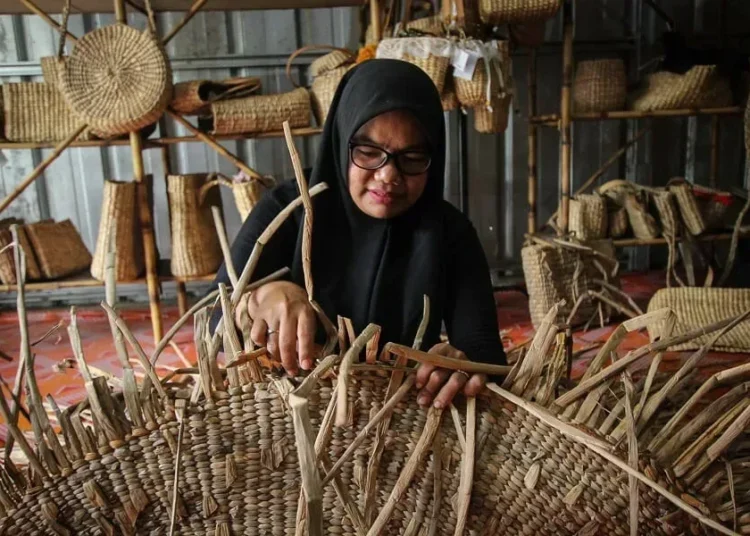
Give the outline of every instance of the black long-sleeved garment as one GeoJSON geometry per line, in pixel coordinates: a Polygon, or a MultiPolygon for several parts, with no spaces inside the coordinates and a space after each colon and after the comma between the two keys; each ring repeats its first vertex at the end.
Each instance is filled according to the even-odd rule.
{"type": "MultiPolygon", "coordinates": [[[[422,317],[423,295],[430,297],[430,319],[422,347],[425,351],[438,342],[444,321],[451,344],[466,353],[470,360],[504,364],[505,357],[499,335],[488,265],[476,233],[469,220],[442,198],[445,149],[445,125],[440,98],[432,81],[418,68],[405,62],[393,60],[370,60],[350,70],[340,84],[332,103],[322,137],[318,159],[310,174],[310,187],[325,181],[330,188],[313,199],[312,268],[316,300],[333,321],[339,315],[351,318],[357,333],[373,322],[382,327],[380,343],[393,342],[411,345],[422,317]],[[388,219],[374,219],[358,209],[348,193],[349,141],[361,126],[378,115],[396,109],[410,111],[421,123],[430,148],[432,161],[425,190],[419,200],[401,216],[388,219]]],[[[298,208],[265,246],[252,282],[282,267],[291,268],[290,280],[304,287],[301,250],[303,210],[298,208]]],[[[276,215],[298,195],[296,182],[287,180],[266,194],[248,216],[232,246],[232,259],[238,272],[245,266],[256,240],[276,215]]],[[[227,270],[222,266],[213,285],[228,283],[227,270]]]]}

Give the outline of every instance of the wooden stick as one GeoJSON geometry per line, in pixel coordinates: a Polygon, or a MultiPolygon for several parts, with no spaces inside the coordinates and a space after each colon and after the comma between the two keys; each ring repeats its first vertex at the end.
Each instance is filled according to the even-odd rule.
{"type": "Polygon", "coordinates": [[[572,8],[571,0],[564,0],[563,7],[564,35],[563,40],[563,61],[562,84],[560,108],[561,112],[560,129],[561,133],[560,174],[560,216],[558,220],[559,235],[566,235],[569,227],[569,210],[571,177],[572,147],[571,124],[573,64],[573,31],[572,8]]]}
{"type": "Polygon", "coordinates": [[[114,5],[115,19],[117,23],[122,24],[127,24],[127,14],[125,8],[125,4],[124,0],[114,0],[114,5]]]}
{"type": "Polygon", "coordinates": [[[165,111],[169,116],[214,150],[221,156],[228,160],[247,175],[255,179],[262,180],[263,178],[259,173],[248,166],[238,158],[218,143],[214,137],[197,129],[179,114],[170,108],[165,111]]]}
{"type": "Polygon", "coordinates": [[[33,2],[30,0],[19,0],[27,9],[37,15],[56,31],[60,33],[64,32],[65,38],[74,43],[78,40],[75,36],[66,30],[64,30],[62,26],[53,19],[33,2]]]}
{"type": "Polygon", "coordinates": [[[354,361],[360,354],[368,342],[380,328],[374,324],[369,324],[365,329],[354,341],[342,360],[339,370],[336,388],[337,399],[336,416],[335,425],[341,427],[347,426],[348,421],[348,384],[349,372],[354,361]]]}
{"type": "Polygon", "coordinates": [[[385,348],[393,354],[419,363],[432,365],[437,367],[449,369],[454,371],[459,370],[474,374],[477,373],[482,374],[504,376],[510,373],[512,367],[508,366],[495,365],[451,358],[446,357],[415,350],[409,347],[394,343],[386,343],[385,348]]]}
{"type": "Polygon", "coordinates": [[[442,409],[431,406],[428,411],[426,423],[422,433],[404,468],[401,472],[390,494],[375,521],[368,531],[367,536],[377,536],[382,534],[395,508],[408,488],[416,472],[426,455],[439,429],[443,413],[442,409]]]}
{"type": "Polygon", "coordinates": [[[222,217],[221,210],[218,206],[212,206],[211,208],[215,226],[224,260],[225,265],[232,287],[236,287],[238,283],[238,277],[232,260],[231,253],[225,228],[222,217]]]}
{"type": "Polygon", "coordinates": [[[473,478],[475,457],[476,439],[476,397],[468,397],[466,411],[466,432],[465,445],[462,460],[460,480],[458,494],[457,521],[454,533],[454,536],[463,536],[468,518],[468,514],[473,486],[473,478]]]}
{"type": "MultiPolygon", "coordinates": [[[[538,143],[537,128],[535,124],[529,123],[528,128],[528,178],[527,193],[528,201],[527,232],[531,234],[536,233],[537,203],[537,147],[538,143]]],[[[528,102],[529,117],[535,117],[537,113],[537,51],[534,47],[530,52],[528,70],[528,102]]]]}
{"type": "Polygon", "coordinates": [[[174,460],[175,464],[172,491],[172,496],[170,518],[169,536],[173,536],[176,524],[176,520],[178,495],[178,487],[181,464],[181,453],[183,441],[185,424],[184,414],[186,403],[185,399],[177,399],[175,402],[175,413],[179,426],[177,442],[177,448],[174,460]]]}
{"type": "Polygon", "coordinates": [[[130,135],[130,142],[134,176],[134,180],[137,184],[137,204],[144,250],[147,286],[149,298],[150,312],[155,345],[162,338],[163,332],[161,313],[157,254],[153,223],[153,218],[150,201],[151,197],[152,181],[145,177],[142,150],[143,152],[141,134],[133,131],[130,135]]]}
{"type": "MultiPolygon", "coordinates": [[[[623,376],[623,380],[625,395],[625,406],[627,426],[628,448],[628,462],[631,468],[638,471],[638,442],[635,423],[636,419],[634,415],[632,406],[634,390],[634,386],[630,377],[626,372],[623,376]]],[[[630,536],[638,536],[638,525],[639,503],[638,482],[636,478],[629,474],[628,480],[629,480],[630,536]]]]}
{"type": "Polygon", "coordinates": [[[166,46],[177,34],[199,11],[202,7],[206,4],[207,0],[195,0],[182,20],[176,25],[172,29],[162,41],[162,45],[166,46]]]}
{"type": "Polygon", "coordinates": [[[380,42],[382,35],[382,31],[380,15],[380,4],[379,0],[369,0],[370,8],[370,16],[372,28],[372,34],[374,43],[380,42]]]}
{"type": "Polygon", "coordinates": [[[23,452],[32,468],[37,474],[43,478],[48,477],[47,472],[42,465],[20,429],[16,425],[12,423],[10,412],[4,397],[0,397],[0,415],[6,423],[9,431],[23,452]]]}
{"type": "MultiPolygon", "coordinates": [[[[596,121],[630,119],[644,119],[658,117],[677,117],[715,115],[717,116],[732,115],[741,115],[745,110],[740,107],[721,107],[717,108],[691,108],[668,110],[634,111],[630,110],[606,112],[577,113],[571,118],[575,121],[596,121]]],[[[557,126],[560,121],[560,116],[556,114],[547,114],[530,118],[530,123],[557,126]]]]}
{"type": "Polygon", "coordinates": [[[596,439],[583,432],[564,423],[540,408],[510,393],[491,383],[487,385],[489,389],[514,404],[520,407],[554,428],[571,439],[596,453],[629,475],[634,477],[667,499],[679,508],[696,518],[700,522],[724,534],[731,536],[740,536],[713,520],[705,516],[701,512],[638,471],[633,469],[626,463],[610,452],[611,446],[596,439]]]}
{"type": "Polygon", "coordinates": [[[44,173],[44,172],[81,133],[86,129],[88,125],[84,123],[81,124],[56,146],[51,154],[46,158],[28,175],[20,182],[12,192],[5,197],[0,205],[0,213],[6,209],[18,196],[40,176],[44,173]]]}
{"type": "MultiPolygon", "coordinates": [[[[239,372],[232,367],[242,352],[242,348],[236,330],[230,329],[224,331],[224,351],[226,358],[226,368],[230,387],[241,387],[239,372]]],[[[221,301],[222,313],[226,318],[234,318],[234,308],[232,307],[226,287],[227,286],[220,282],[219,287],[221,301]]],[[[257,367],[257,361],[253,360],[253,362],[257,367]]]]}

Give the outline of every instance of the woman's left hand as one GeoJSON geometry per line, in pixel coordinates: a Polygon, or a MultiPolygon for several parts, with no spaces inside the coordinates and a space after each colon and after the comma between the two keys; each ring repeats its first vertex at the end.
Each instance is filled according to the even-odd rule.
{"type": "MultiPolygon", "coordinates": [[[[420,405],[425,406],[433,403],[435,407],[444,409],[449,406],[456,394],[463,389],[465,396],[477,396],[486,383],[486,374],[469,374],[436,367],[432,365],[421,364],[416,374],[416,387],[420,390],[417,400],[420,405]]],[[[467,356],[462,352],[446,343],[439,343],[431,348],[428,352],[456,359],[467,360],[467,356]]]]}

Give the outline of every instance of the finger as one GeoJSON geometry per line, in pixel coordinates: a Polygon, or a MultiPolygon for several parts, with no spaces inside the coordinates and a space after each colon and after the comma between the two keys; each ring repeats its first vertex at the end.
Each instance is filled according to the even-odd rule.
{"type": "Polygon", "coordinates": [[[239,300],[235,310],[235,323],[238,328],[242,329],[243,316],[247,309],[247,302],[244,295],[239,300]]]}
{"type": "Polygon", "coordinates": [[[434,397],[449,377],[451,373],[449,370],[443,369],[436,369],[431,373],[425,387],[420,392],[417,399],[419,404],[423,406],[429,405],[433,401],[434,397]]]}
{"type": "Polygon", "coordinates": [[[449,344],[445,342],[435,344],[433,347],[432,346],[428,353],[443,355],[446,350],[449,346],[449,344]]]}
{"type": "Polygon", "coordinates": [[[485,374],[474,374],[466,383],[464,387],[464,394],[469,397],[474,397],[478,395],[484,387],[486,383],[487,378],[485,374]]]}
{"type": "Polygon", "coordinates": [[[267,340],[267,334],[268,326],[265,320],[261,318],[253,321],[250,336],[255,345],[261,347],[266,346],[267,340]]]}
{"type": "Polygon", "coordinates": [[[427,382],[431,374],[435,369],[436,367],[432,365],[426,364],[421,364],[417,370],[416,375],[416,379],[415,383],[417,389],[422,389],[427,382]]]}
{"type": "Polygon", "coordinates": [[[282,364],[287,373],[293,376],[297,374],[298,370],[297,341],[297,317],[284,315],[281,320],[278,336],[279,351],[282,364]]]}
{"type": "Polygon", "coordinates": [[[449,378],[435,398],[433,406],[439,409],[446,408],[452,401],[455,396],[464,386],[467,382],[468,378],[463,373],[455,372],[449,378]]]}
{"type": "Polygon", "coordinates": [[[305,307],[298,318],[297,331],[297,340],[299,360],[301,366],[303,370],[311,370],[313,362],[313,348],[316,323],[316,318],[314,313],[309,307],[305,307]]]}

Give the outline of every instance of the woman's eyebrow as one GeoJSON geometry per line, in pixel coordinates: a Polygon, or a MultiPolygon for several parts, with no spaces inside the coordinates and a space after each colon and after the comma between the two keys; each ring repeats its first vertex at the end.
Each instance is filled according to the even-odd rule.
{"type": "MultiPolygon", "coordinates": [[[[383,145],[373,140],[365,135],[355,135],[352,139],[352,143],[359,143],[371,145],[381,148],[390,149],[383,145]]],[[[402,152],[407,151],[428,151],[428,145],[424,142],[417,142],[419,143],[412,144],[406,147],[397,150],[402,152]]]]}

